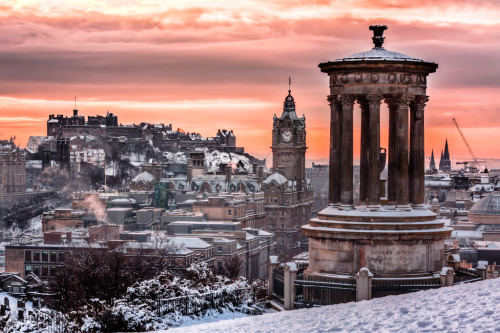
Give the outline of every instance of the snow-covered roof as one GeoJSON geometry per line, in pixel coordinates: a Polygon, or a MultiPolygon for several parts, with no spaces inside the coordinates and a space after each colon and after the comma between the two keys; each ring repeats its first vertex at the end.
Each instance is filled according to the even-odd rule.
{"type": "Polygon", "coordinates": [[[400,61],[423,62],[422,60],[410,57],[410,56],[403,54],[387,50],[382,47],[375,47],[369,51],[361,52],[350,55],[346,57],[335,60],[334,62],[341,61],[358,61],[362,60],[367,61],[378,61],[383,60],[400,61]]]}
{"type": "Polygon", "coordinates": [[[168,239],[175,244],[182,245],[189,249],[201,249],[208,248],[213,246],[199,238],[191,237],[172,237],[168,239]]]}
{"type": "Polygon", "coordinates": [[[500,295],[500,279],[490,279],[483,281],[458,285],[395,296],[376,298],[369,301],[355,302],[289,311],[284,311],[257,316],[253,316],[215,322],[203,321],[198,325],[168,329],[168,333],[185,332],[215,333],[236,332],[346,332],[472,332],[478,331],[485,332],[498,330],[498,319],[497,312],[500,295]]]}
{"type": "Polygon", "coordinates": [[[273,181],[274,181],[279,185],[281,185],[288,181],[284,176],[277,172],[268,177],[263,181],[265,184],[269,184],[273,181]]]}
{"type": "Polygon", "coordinates": [[[153,175],[146,171],[144,171],[135,177],[132,181],[136,183],[139,182],[147,183],[156,181],[156,179],[153,175]]]}
{"type": "Polygon", "coordinates": [[[479,192],[479,191],[483,190],[486,192],[493,192],[495,188],[495,184],[476,184],[470,189],[475,192],[479,192]]]}

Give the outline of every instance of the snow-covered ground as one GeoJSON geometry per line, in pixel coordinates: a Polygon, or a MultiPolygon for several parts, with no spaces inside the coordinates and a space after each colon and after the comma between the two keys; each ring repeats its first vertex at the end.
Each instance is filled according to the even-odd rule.
{"type": "MultiPolygon", "coordinates": [[[[5,297],[9,299],[9,306],[11,310],[17,318],[17,311],[18,309],[17,304],[17,299],[11,296],[9,296],[7,292],[0,292],[0,304],[4,304],[5,297]]],[[[32,301],[27,301],[24,309],[27,311],[33,311],[32,305],[32,301]]]]}
{"type": "Polygon", "coordinates": [[[199,325],[169,329],[168,333],[181,332],[243,332],[247,333],[254,332],[465,332],[500,332],[500,279],[496,279],[420,292],[397,296],[392,296],[354,303],[348,303],[317,308],[296,310],[230,320],[226,320],[210,323],[203,321],[199,325]]]}

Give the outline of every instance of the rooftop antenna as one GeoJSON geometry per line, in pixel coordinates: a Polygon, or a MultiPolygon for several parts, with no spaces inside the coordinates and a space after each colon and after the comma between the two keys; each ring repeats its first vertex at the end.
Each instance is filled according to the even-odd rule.
{"type": "Polygon", "coordinates": [[[291,90],[291,78],[289,75],[289,90],[288,90],[290,94],[291,90]]]}
{"type": "Polygon", "coordinates": [[[75,98],[75,105],[74,109],[76,110],[76,95],[75,98]]]}

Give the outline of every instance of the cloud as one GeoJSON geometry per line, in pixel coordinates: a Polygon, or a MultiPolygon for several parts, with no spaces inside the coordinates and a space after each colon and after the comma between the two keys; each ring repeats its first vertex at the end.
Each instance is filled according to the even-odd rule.
{"type": "MultiPolygon", "coordinates": [[[[307,1],[225,2],[193,0],[175,3],[164,1],[91,1],[55,1],[27,2],[20,4],[5,0],[0,8],[0,89],[1,127],[22,132],[24,136],[45,133],[44,122],[15,122],[14,118],[44,119],[51,113],[71,114],[74,96],[78,96],[78,107],[83,114],[114,112],[122,123],[146,121],[172,123],[176,126],[210,135],[219,127],[237,130],[238,144],[244,145],[248,151],[268,153],[273,114],[279,114],[286,94],[288,75],[292,76],[292,88],[299,114],[306,114],[309,146],[308,156],[323,157],[328,154],[328,78],[316,68],[318,64],[372,48],[370,24],[387,24],[385,48],[440,64],[438,71],[429,77],[428,95],[432,96],[425,113],[431,140],[444,141],[443,128],[449,128],[452,117],[456,117],[464,128],[500,129],[498,100],[500,68],[496,55],[500,54],[499,3],[495,1],[470,2],[446,0],[438,2],[427,0],[405,1],[307,1]]],[[[485,146],[497,150],[485,139],[485,146]]]]}

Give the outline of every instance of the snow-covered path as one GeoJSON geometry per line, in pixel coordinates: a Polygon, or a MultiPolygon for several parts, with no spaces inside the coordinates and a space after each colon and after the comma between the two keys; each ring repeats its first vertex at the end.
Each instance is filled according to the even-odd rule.
{"type": "Polygon", "coordinates": [[[433,332],[500,332],[500,279],[496,279],[397,296],[392,296],[360,302],[326,306],[320,308],[296,310],[216,322],[186,327],[173,328],[167,332],[219,332],[223,333],[252,332],[433,332]]]}

